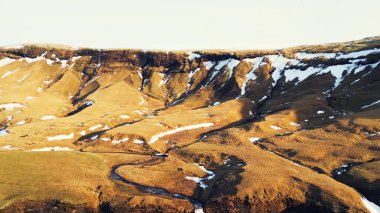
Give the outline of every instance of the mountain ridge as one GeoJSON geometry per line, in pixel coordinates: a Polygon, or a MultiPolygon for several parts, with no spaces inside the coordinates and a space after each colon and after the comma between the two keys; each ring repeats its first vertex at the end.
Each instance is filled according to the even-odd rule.
{"type": "Polygon", "coordinates": [[[100,48],[82,47],[62,44],[46,43],[21,43],[12,45],[0,46],[0,49],[20,49],[25,46],[32,46],[46,48],[51,49],[55,48],[56,49],[73,49],[71,50],[80,49],[86,49],[109,50],[135,50],[139,51],[162,52],[194,52],[199,51],[203,52],[210,51],[217,51],[234,52],[257,51],[274,50],[272,51],[278,50],[282,50],[295,48],[314,47],[323,46],[346,45],[355,43],[366,42],[377,42],[380,38],[380,36],[371,36],[360,39],[354,40],[350,40],[343,42],[330,42],[314,44],[306,44],[286,47],[282,48],[262,49],[254,49],[256,48],[248,49],[184,49],[172,50],[150,49],[128,48],[100,48]]]}
{"type": "Polygon", "coordinates": [[[0,208],[10,212],[13,208],[41,210],[54,208],[87,211],[121,211],[154,212],[160,210],[185,211],[200,211],[199,202],[205,212],[223,212],[225,208],[233,212],[300,212],[310,210],[318,212],[368,212],[369,201],[379,204],[378,173],[375,168],[379,165],[380,116],[380,36],[351,42],[289,48],[272,51],[240,51],[231,53],[222,51],[162,52],[131,50],[63,49],[25,46],[0,50],[0,160],[3,166],[0,181],[5,183],[5,192],[0,192],[0,208]],[[26,178],[30,186],[20,185],[20,181],[26,178]],[[38,171],[27,176],[28,168],[38,171]],[[140,186],[157,188],[145,191],[140,186]],[[57,182],[65,186],[56,188],[57,182]],[[167,190],[163,194],[159,189],[167,190]]]}

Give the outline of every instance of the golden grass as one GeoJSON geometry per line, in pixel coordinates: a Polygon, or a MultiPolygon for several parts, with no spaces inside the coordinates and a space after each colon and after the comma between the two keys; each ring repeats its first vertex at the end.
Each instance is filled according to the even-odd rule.
{"type": "Polygon", "coordinates": [[[0,155],[0,188],[0,208],[3,208],[15,201],[24,200],[33,200],[56,199],[75,204],[85,204],[96,207],[98,204],[98,197],[97,187],[107,185],[107,167],[101,156],[89,153],[65,152],[44,152],[40,153],[22,152],[2,152],[0,155]]]}
{"type": "Polygon", "coordinates": [[[191,176],[202,177],[207,174],[196,165],[191,162],[185,162],[181,160],[174,157],[167,157],[164,162],[151,165],[143,166],[123,166],[118,169],[117,173],[121,175],[127,179],[140,184],[156,187],[163,188],[171,192],[183,194],[188,196],[192,196],[197,185],[194,181],[188,180],[184,178],[187,176],[191,176]]]}
{"type": "MultiPolygon", "coordinates": [[[[258,197],[263,200],[275,200],[282,196],[294,199],[298,202],[302,203],[307,199],[321,199],[330,200],[333,205],[339,206],[341,202],[349,205],[354,208],[363,209],[359,194],[354,190],[324,175],[319,174],[307,168],[300,167],[291,162],[269,152],[261,150],[261,149],[249,142],[244,142],[239,146],[222,145],[222,142],[218,144],[209,144],[208,139],[204,142],[198,143],[186,147],[180,150],[186,153],[193,159],[200,155],[203,160],[207,156],[212,158],[216,155],[225,155],[231,159],[235,156],[245,163],[242,168],[242,172],[234,176],[240,180],[237,185],[230,187],[221,188],[224,195],[236,192],[236,196],[242,199],[246,196],[251,197],[258,197]],[[312,194],[315,193],[314,187],[320,190],[322,194],[312,194]],[[313,193],[309,195],[304,192],[313,193]]],[[[210,188],[219,181],[217,180],[208,182],[210,188]]],[[[215,158],[220,163],[221,157],[215,158]]],[[[238,165],[232,163],[231,167],[238,165]]]]}
{"type": "MultiPolygon", "coordinates": [[[[86,63],[93,59],[88,55],[80,63],[68,68],[61,68],[60,63],[50,66],[44,61],[29,64],[24,61],[19,61],[0,67],[0,77],[10,70],[21,69],[0,81],[0,104],[15,102],[25,104],[23,108],[0,112],[1,128],[7,126],[8,135],[0,136],[0,205],[0,209],[19,201],[56,199],[73,204],[83,204],[96,208],[103,202],[110,202],[115,209],[159,207],[181,211],[193,210],[190,202],[148,195],[129,185],[108,180],[111,166],[125,162],[140,162],[153,157],[141,155],[86,153],[77,151],[81,149],[90,152],[131,152],[148,154],[169,152],[166,160],[157,164],[142,166],[121,166],[117,172],[127,179],[141,184],[163,188],[171,192],[185,194],[209,203],[225,205],[234,198],[238,207],[248,197],[253,206],[263,206],[281,211],[292,205],[301,205],[306,203],[330,207],[335,211],[363,211],[360,195],[353,189],[332,179],[329,174],[343,164],[355,162],[360,163],[369,161],[379,156],[379,139],[368,134],[379,131],[379,108],[338,118],[338,113],[332,109],[322,93],[332,81],[327,75],[317,77],[312,90],[307,81],[270,100],[260,107],[259,113],[268,115],[256,121],[237,126],[237,123],[254,118],[250,112],[256,107],[259,98],[266,94],[271,84],[270,73],[272,69],[268,63],[258,74],[259,81],[249,86],[255,103],[245,98],[222,102],[232,97],[220,97],[216,88],[226,83],[229,72],[224,73],[217,81],[193,93],[201,84],[207,74],[203,64],[181,64],[180,72],[172,72],[164,87],[159,86],[164,77],[159,73],[165,73],[170,69],[161,64],[141,71],[144,76],[151,76],[143,89],[139,91],[143,81],[135,64],[107,61],[96,71],[101,77],[79,92],[79,97],[94,101],[94,105],[72,116],[63,117],[79,105],[73,105],[69,95],[75,95],[86,82],[95,65],[86,63]],[[148,144],[152,136],[180,127],[201,123],[213,123],[213,127],[201,128],[160,137],[155,143],[148,144]],[[204,177],[206,173],[193,163],[201,163],[216,173],[216,178],[204,181],[208,186],[204,191],[195,182],[185,179],[186,176],[204,177]],[[171,107],[167,104],[186,95],[189,67],[201,69],[193,77],[194,82],[190,88],[190,95],[182,102],[171,107]],[[48,152],[38,153],[24,152],[32,149],[54,146],[69,147],[76,151],[68,152],[48,152]],[[81,136],[80,131],[101,135],[94,141],[82,140],[74,144],[81,136]],[[46,137],[74,133],[73,139],[50,142],[46,137]],[[127,142],[116,145],[99,139],[120,139],[129,137],[127,142]],[[58,119],[44,121],[40,118],[46,115],[55,115],[58,119]],[[262,138],[257,144],[253,144],[247,139],[254,137],[262,138]],[[215,131],[202,141],[198,141],[201,135],[215,131]],[[11,145],[19,149],[10,151],[1,147],[11,145]],[[144,140],[144,144],[133,144],[134,139],[144,140]],[[98,124],[103,125],[92,132],[89,128],[98,124]],[[313,166],[326,173],[319,174],[312,170],[313,166]],[[24,82],[17,82],[27,74],[31,74],[24,82]],[[25,125],[15,125],[21,120],[27,120],[25,125]],[[290,160],[299,161],[305,168],[295,164],[290,160]],[[45,84],[45,80],[53,80],[52,86],[45,84]],[[317,110],[325,110],[324,115],[317,115],[317,110]],[[12,122],[5,121],[9,115],[13,116],[12,122]],[[216,101],[221,101],[221,105],[213,106],[216,101]],[[129,125],[121,125],[128,122],[136,122],[129,125]],[[294,134],[278,136],[287,132],[294,134]],[[270,126],[279,126],[279,131],[270,126]],[[29,95],[36,98],[26,100],[29,95]],[[337,118],[328,120],[329,115],[337,118]],[[126,114],[130,118],[120,118],[126,114]],[[38,87],[42,88],[41,92],[36,91],[38,87]],[[102,129],[106,126],[113,129],[102,129]]],[[[280,51],[290,58],[296,51],[347,52],[369,48],[379,44],[379,37],[369,41],[356,41],[351,44],[333,44],[321,46],[288,48],[280,51]]],[[[377,161],[356,166],[348,173],[364,183],[377,181],[379,175],[376,171],[377,161]]],[[[226,88],[228,95],[242,86],[242,78],[252,68],[243,62],[235,71],[232,84],[239,85],[226,88]]],[[[232,54],[238,58],[252,57],[267,54],[278,54],[277,50],[236,51],[232,54]]],[[[138,50],[117,50],[104,56],[124,60],[127,54],[133,54],[132,61],[138,54],[138,50]]],[[[164,64],[183,59],[184,55],[162,53],[155,56],[164,64]]],[[[47,45],[26,47],[25,51],[36,53],[61,47],[47,45]]],[[[231,55],[228,51],[209,50],[201,51],[211,58],[231,55]]],[[[74,53],[62,49],[62,54],[69,56],[74,53]]],[[[90,49],[80,51],[95,51],[90,49]]]]}

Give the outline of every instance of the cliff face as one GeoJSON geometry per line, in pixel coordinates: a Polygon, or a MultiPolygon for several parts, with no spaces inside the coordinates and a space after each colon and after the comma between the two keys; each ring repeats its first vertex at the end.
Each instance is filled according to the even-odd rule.
{"type": "MultiPolygon", "coordinates": [[[[74,58],[79,58],[74,65],[75,71],[84,74],[81,79],[83,84],[104,73],[111,73],[123,70],[127,72],[137,73],[143,77],[136,83],[141,91],[148,95],[152,95],[168,104],[176,100],[199,93],[201,88],[212,88],[214,101],[248,97],[256,101],[260,100],[265,96],[276,96],[285,89],[302,84],[305,80],[316,79],[324,75],[331,75],[330,84],[325,85],[324,91],[330,90],[331,99],[336,102],[343,101],[333,95],[347,89],[347,85],[357,80],[364,74],[376,68],[379,56],[377,49],[379,45],[376,39],[368,40],[322,46],[290,48],[281,50],[265,51],[225,52],[221,51],[197,52],[154,52],[135,50],[56,49],[51,47],[27,46],[17,49],[6,49],[1,52],[2,57],[8,57],[21,59],[25,57],[30,58],[45,58],[59,64],[62,60],[65,64],[74,58]],[[159,84],[163,80],[165,84],[159,84]],[[362,72],[365,68],[367,72],[362,72]]],[[[366,83],[363,78],[360,83],[366,83]]],[[[349,88],[351,93],[353,88],[349,88]]]]}
{"type": "Polygon", "coordinates": [[[110,179],[108,174],[115,165],[123,163],[115,172],[126,180],[143,186],[156,187],[200,201],[208,212],[219,212],[226,208],[236,212],[301,211],[312,208],[316,211],[367,211],[358,192],[342,183],[352,186],[372,201],[379,203],[379,190],[373,190],[380,175],[373,170],[379,162],[380,102],[380,38],[371,38],[352,42],[263,51],[216,51],[170,52],[131,50],[103,50],[80,48],[58,48],[51,46],[28,45],[16,48],[0,49],[0,146],[4,154],[0,154],[1,163],[12,165],[3,168],[4,174],[0,176],[0,181],[15,177],[0,193],[0,208],[52,208],[56,204],[46,200],[59,200],[57,208],[88,208],[92,211],[132,209],[136,211],[167,209],[190,212],[192,208],[187,199],[144,193],[122,181],[110,179]],[[64,186],[55,193],[23,187],[13,188],[28,174],[23,172],[37,165],[38,171],[29,178],[30,185],[40,186],[57,180],[64,186]],[[74,160],[79,163],[66,164],[61,169],[71,174],[63,179],[52,163],[74,160]],[[145,158],[156,158],[159,153],[168,157],[153,163],[145,158]],[[46,158],[51,158],[53,162],[45,163],[46,158]],[[76,179],[84,180],[77,184],[76,179]]]}

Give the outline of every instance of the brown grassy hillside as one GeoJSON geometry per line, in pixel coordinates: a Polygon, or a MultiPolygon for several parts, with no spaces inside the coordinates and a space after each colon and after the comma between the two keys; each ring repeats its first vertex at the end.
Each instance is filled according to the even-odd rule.
{"type": "Polygon", "coordinates": [[[102,50],[51,45],[28,45],[15,49],[0,49],[0,211],[11,212],[37,211],[122,212],[190,212],[202,210],[206,212],[370,212],[363,196],[375,204],[380,205],[379,166],[380,154],[380,38],[376,37],[353,42],[289,48],[280,50],[240,51],[235,52],[212,50],[190,52],[182,51],[171,52],[132,50],[102,50]]]}

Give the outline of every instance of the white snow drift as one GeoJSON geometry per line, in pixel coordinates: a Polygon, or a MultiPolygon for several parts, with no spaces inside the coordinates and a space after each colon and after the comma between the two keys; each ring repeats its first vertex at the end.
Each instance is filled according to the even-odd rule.
{"type": "Polygon", "coordinates": [[[156,134],[158,135],[153,135],[150,140],[149,143],[155,143],[158,139],[167,135],[173,134],[176,133],[183,131],[195,129],[200,128],[204,128],[214,126],[214,124],[212,123],[203,123],[199,124],[191,125],[181,127],[171,130],[162,133],[156,134]]]}

